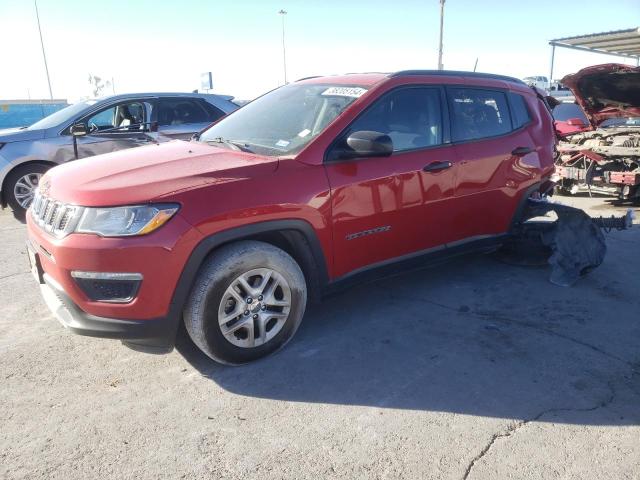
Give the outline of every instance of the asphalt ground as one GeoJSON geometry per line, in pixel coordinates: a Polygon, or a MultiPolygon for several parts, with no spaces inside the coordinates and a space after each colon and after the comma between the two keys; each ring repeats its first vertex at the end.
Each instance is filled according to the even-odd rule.
{"type": "MultiPolygon", "coordinates": [[[[434,269],[415,271],[348,289],[310,310],[294,340],[282,352],[250,365],[232,368],[212,363],[182,334],[176,350],[163,356],[134,352],[118,342],[70,335],[49,313],[28,268],[24,245],[26,228],[5,211],[0,214],[0,434],[0,477],[14,479],[154,479],[158,478],[389,479],[635,479],[640,478],[640,255],[640,228],[607,234],[608,253],[604,264],[570,288],[557,287],[548,282],[549,268],[505,265],[493,255],[470,255],[434,269]]],[[[601,216],[625,211],[603,198],[559,198],[601,216]]]]}

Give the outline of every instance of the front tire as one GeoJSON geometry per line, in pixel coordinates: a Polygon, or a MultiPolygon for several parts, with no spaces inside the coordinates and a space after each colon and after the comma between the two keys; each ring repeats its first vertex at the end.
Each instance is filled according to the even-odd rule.
{"type": "Polygon", "coordinates": [[[41,164],[30,164],[20,166],[11,171],[7,177],[5,185],[5,199],[7,203],[12,209],[17,218],[23,218],[27,209],[30,205],[41,177],[51,167],[41,164]]]}
{"type": "Polygon", "coordinates": [[[221,363],[235,365],[247,363],[273,353],[283,347],[294,335],[301,322],[307,302],[307,288],[305,278],[299,266],[292,257],[282,250],[267,243],[255,241],[241,241],[220,248],[211,255],[203,265],[196,279],[184,311],[185,326],[194,343],[209,357],[221,363]]]}

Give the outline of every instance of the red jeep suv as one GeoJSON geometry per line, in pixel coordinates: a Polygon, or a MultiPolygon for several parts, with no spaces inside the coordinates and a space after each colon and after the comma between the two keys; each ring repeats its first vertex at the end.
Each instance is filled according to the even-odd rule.
{"type": "Polygon", "coordinates": [[[300,324],[308,302],[369,273],[385,271],[416,261],[426,262],[468,251],[493,249],[509,235],[528,196],[546,192],[553,169],[554,137],[553,121],[543,97],[517,79],[496,75],[448,71],[405,71],[392,74],[362,74],[307,78],[272,91],[212,125],[190,142],[176,141],[108,154],[55,167],[43,177],[28,216],[29,258],[47,304],[67,329],[82,335],[120,339],[133,348],[171,350],[181,321],[197,346],[214,360],[229,364],[241,364],[274,352],[290,340],[300,324]]]}

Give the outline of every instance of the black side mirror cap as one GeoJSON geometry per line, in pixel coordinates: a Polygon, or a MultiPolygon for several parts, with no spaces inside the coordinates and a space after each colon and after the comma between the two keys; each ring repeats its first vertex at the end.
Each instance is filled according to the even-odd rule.
{"type": "Polygon", "coordinates": [[[84,136],[88,134],[89,132],[86,124],[80,123],[79,123],[72,125],[70,128],[70,134],[75,137],[84,136]]]}
{"type": "Polygon", "coordinates": [[[393,151],[393,142],[389,136],[380,132],[372,131],[358,131],[350,134],[342,141],[336,147],[330,156],[330,160],[371,157],[384,157],[392,155],[393,151]]]}

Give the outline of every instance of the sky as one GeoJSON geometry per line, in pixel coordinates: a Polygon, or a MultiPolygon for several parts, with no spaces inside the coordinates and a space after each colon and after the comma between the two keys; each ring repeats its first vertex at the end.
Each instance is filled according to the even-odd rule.
{"type": "MultiPolygon", "coordinates": [[[[108,0],[96,3],[78,0],[37,0],[54,98],[63,98],[72,102],[91,95],[90,74],[113,80],[115,93],[154,91],[192,91],[200,86],[200,73],[212,71],[214,93],[229,94],[241,99],[250,99],[283,84],[282,17],[277,12],[284,8],[287,75],[289,81],[308,76],[355,72],[437,68],[439,25],[439,0],[183,0],[176,2],[145,0],[108,0]]],[[[550,74],[550,39],[640,26],[640,0],[609,0],[605,2],[584,0],[446,0],[443,61],[445,69],[472,70],[478,58],[477,70],[519,77],[550,74]]],[[[0,0],[0,99],[49,98],[33,0],[0,0]]],[[[612,62],[636,64],[631,60],[564,49],[556,49],[554,79],[589,65],[612,62]]]]}

